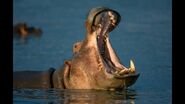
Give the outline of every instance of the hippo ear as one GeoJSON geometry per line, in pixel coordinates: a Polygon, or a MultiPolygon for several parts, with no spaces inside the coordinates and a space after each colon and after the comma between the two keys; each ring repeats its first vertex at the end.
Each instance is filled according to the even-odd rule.
{"type": "Polygon", "coordinates": [[[66,65],[72,66],[71,65],[71,61],[68,60],[63,63],[66,65]]]}
{"type": "Polygon", "coordinates": [[[70,76],[69,75],[70,73],[71,61],[68,60],[64,62],[64,67],[63,71],[64,69],[63,76],[63,83],[65,88],[69,88],[70,87],[69,78],[70,76]]]}
{"type": "Polygon", "coordinates": [[[76,42],[73,46],[73,53],[75,54],[79,52],[81,48],[82,42],[80,41],[81,42],[76,42]]]}

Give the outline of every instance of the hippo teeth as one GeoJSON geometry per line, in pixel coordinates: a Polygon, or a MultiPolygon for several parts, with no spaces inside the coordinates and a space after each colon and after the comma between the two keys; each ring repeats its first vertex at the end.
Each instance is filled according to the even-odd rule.
{"type": "Polygon", "coordinates": [[[126,74],[130,72],[130,70],[126,69],[124,69],[120,71],[119,74],[121,75],[126,74]]]}
{"type": "Polygon", "coordinates": [[[103,39],[105,43],[106,43],[106,42],[108,35],[106,34],[102,37],[105,39],[103,39]]]}
{"type": "Polygon", "coordinates": [[[112,26],[116,26],[116,22],[115,17],[110,11],[108,13],[112,26]]]}
{"type": "Polygon", "coordinates": [[[123,68],[119,69],[121,68],[116,68],[116,71],[111,73],[114,73],[112,74],[118,75],[122,75],[130,73],[135,73],[136,69],[135,71],[135,66],[133,61],[131,59],[130,61],[130,68],[129,69],[125,68],[121,69],[123,68]]]}
{"type": "Polygon", "coordinates": [[[133,61],[131,59],[130,61],[130,68],[129,68],[131,72],[135,72],[135,66],[133,61]]]}

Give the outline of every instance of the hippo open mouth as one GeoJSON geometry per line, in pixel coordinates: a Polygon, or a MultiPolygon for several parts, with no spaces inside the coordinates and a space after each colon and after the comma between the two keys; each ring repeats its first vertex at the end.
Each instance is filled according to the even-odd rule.
{"type": "MultiPolygon", "coordinates": [[[[99,50],[99,54],[101,58],[103,66],[107,73],[113,74],[115,78],[121,78],[125,76],[127,74],[131,74],[135,73],[135,68],[134,64],[132,60],[130,62],[130,68],[127,68],[122,65],[114,50],[113,49],[109,40],[109,36],[108,33],[112,31],[118,24],[121,18],[119,14],[115,11],[109,10],[105,11],[102,11],[96,14],[93,21],[92,27],[95,32],[96,32],[97,38],[97,45],[99,50]]],[[[100,63],[101,65],[101,62],[100,63]]]]}

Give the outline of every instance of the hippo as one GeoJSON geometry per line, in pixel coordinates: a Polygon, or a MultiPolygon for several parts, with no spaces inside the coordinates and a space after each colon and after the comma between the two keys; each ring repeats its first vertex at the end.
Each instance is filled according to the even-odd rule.
{"type": "Polygon", "coordinates": [[[32,26],[31,27],[27,26],[27,24],[23,22],[22,22],[15,24],[15,26],[13,28],[13,30],[14,34],[15,34],[22,38],[26,38],[27,37],[31,34],[38,37],[41,36],[42,32],[43,31],[39,28],[36,28],[32,26]]]}
{"type": "Polygon", "coordinates": [[[112,9],[105,7],[95,7],[90,10],[87,17],[85,22],[86,32],[85,40],[79,41],[73,45],[73,56],[70,60],[65,60],[63,66],[58,69],[51,68],[46,71],[24,71],[14,72],[13,77],[13,88],[48,88],[69,89],[85,89],[108,90],[112,90],[123,89],[128,87],[134,84],[140,75],[136,70],[133,60],[130,60],[130,67],[128,68],[123,65],[111,45],[109,38],[109,33],[116,28],[121,19],[120,14],[116,11],[112,9]]]}

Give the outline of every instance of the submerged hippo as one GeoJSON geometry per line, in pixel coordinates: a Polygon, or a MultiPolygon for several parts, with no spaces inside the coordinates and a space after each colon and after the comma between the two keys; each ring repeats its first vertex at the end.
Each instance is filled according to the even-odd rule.
{"type": "Polygon", "coordinates": [[[29,36],[31,33],[33,36],[40,37],[42,33],[42,30],[39,28],[32,27],[28,27],[26,23],[19,23],[15,24],[15,26],[13,28],[13,33],[21,38],[25,38],[29,36]]]}
{"type": "Polygon", "coordinates": [[[43,72],[35,71],[30,71],[14,72],[14,77],[13,83],[14,87],[25,88],[51,88],[72,89],[96,89],[109,90],[122,89],[129,86],[133,85],[139,76],[136,72],[134,64],[132,60],[130,62],[130,68],[126,68],[126,67],[122,65],[114,50],[113,49],[109,40],[109,33],[117,26],[120,21],[121,17],[120,17],[119,13],[111,9],[104,7],[98,7],[90,10],[87,19],[85,23],[87,32],[84,40],[79,42],[75,43],[73,47],[73,52],[74,54],[72,59],[65,61],[63,67],[60,69],[56,70],[52,68],[47,71],[43,72]]]}

